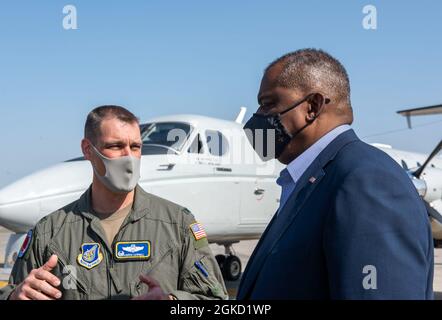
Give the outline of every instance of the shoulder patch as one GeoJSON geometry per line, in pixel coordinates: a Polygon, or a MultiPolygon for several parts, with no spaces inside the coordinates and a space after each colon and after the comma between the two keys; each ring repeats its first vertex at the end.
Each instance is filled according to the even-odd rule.
{"type": "Polygon", "coordinates": [[[18,258],[22,258],[26,253],[30,246],[32,242],[33,234],[33,229],[29,230],[19,251],[18,254],[18,258]]]}
{"type": "Polygon", "coordinates": [[[203,227],[200,223],[196,222],[189,226],[195,239],[197,241],[207,237],[206,233],[203,227]]]}

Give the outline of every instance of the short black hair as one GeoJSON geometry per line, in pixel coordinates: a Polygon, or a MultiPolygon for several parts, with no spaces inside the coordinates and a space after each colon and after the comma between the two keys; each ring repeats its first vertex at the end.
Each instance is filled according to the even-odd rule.
{"type": "Polygon", "coordinates": [[[288,53],[275,60],[266,68],[265,73],[276,65],[282,64],[282,71],[277,80],[278,85],[288,88],[295,88],[307,93],[311,93],[319,89],[331,99],[334,104],[343,104],[351,108],[350,91],[350,82],[347,72],[342,64],[335,58],[323,50],[311,48],[307,48],[288,53]]]}
{"type": "Polygon", "coordinates": [[[128,123],[135,123],[139,124],[139,119],[131,112],[125,108],[120,106],[114,105],[104,105],[95,108],[88,114],[85,125],[84,132],[84,137],[89,140],[94,144],[96,144],[97,140],[101,133],[100,130],[101,124],[104,119],[116,118],[121,121],[128,123]]]}

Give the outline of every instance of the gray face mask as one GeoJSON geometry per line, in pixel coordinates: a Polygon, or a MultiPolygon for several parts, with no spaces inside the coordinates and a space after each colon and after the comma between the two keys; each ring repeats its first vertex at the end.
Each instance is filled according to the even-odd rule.
{"type": "Polygon", "coordinates": [[[124,193],[131,192],[136,186],[140,178],[140,159],[132,156],[125,156],[117,158],[109,158],[102,155],[92,144],[92,147],[99,158],[103,161],[106,171],[104,177],[99,174],[94,166],[92,166],[96,176],[108,189],[116,193],[124,193]]]}

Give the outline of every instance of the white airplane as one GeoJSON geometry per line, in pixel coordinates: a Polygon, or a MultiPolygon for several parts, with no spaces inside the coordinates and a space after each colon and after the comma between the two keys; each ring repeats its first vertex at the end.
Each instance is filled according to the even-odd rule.
{"type": "MultiPolygon", "coordinates": [[[[152,119],[141,126],[143,142],[140,185],[147,191],[187,207],[205,227],[209,241],[225,247],[225,255],[216,256],[226,280],[237,280],[241,273],[241,264],[239,259],[234,253],[232,245],[242,240],[258,239],[278,207],[280,192],[280,188],[275,182],[284,166],[277,161],[261,162],[248,142],[242,127],[242,123],[246,109],[242,108],[235,122],[194,115],[176,115],[152,119]]],[[[5,266],[11,266],[27,232],[42,217],[75,200],[87,189],[92,179],[92,170],[90,164],[82,158],[76,158],[37,172],[21,179],[0,190],[0,224],[15,233],[10,236],[6,249],[5,266]]],[[[434,158],[431,165],[427,167],[426,155],[396,150],[387,145],[373,144],[384,151],[410,172],[410,176],[426,202],[431,205],[434,235],[436,239],[442,239],[442,163],[442,158],[434,158]],[[414,168],[422,169],[417,177],[413,176],[414,168]]]]}

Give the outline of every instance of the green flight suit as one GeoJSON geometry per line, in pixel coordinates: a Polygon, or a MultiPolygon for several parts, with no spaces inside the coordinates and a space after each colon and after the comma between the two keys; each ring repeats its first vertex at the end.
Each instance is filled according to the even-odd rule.
{"type": "Polygon", "coordinates": [[[194,216],[186,209],[166,200],[145,192],[141,187],[137,185],[132,209],[124,221],[111,246],[107,244],[105,234],[98,218],[91,214],[91,187],[78,200],[51,214],[40,220],[33,230],[33,234],[28,248],[22,257],[17,259],[12,271],[8,286],[0,289],[0,299],[7,299],[16,286],[24,280],[32,269],[40,268],[53,253],[59,257],[57,267],[52,271],[62,282],[59,288],[62,292],[62,299],[129,299],[147,292],[148,287],[138,279],[140,274],[148,274],[157,280],[165,292],[179,299],[228,299],[224,282],[218,265],[208,245],[207,239],[203,233],[190,229],[195,222],[194,216]],[[125,257],[123,251],[119,251],[122,244],[128,250],[135,251],[146,245],[149,241],[150,256],[136,256],[132,259],[125,257]],[[99,243],[99,249],[95,251],[95,261],[93,253],[81,251],[87,248],[96,248],[99,243]],[[88,265],[82,262],[92,258],[92,263],[88,265]]]}

